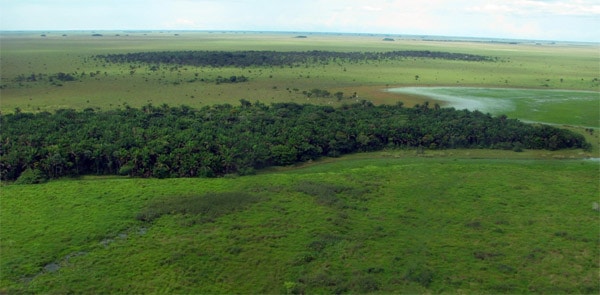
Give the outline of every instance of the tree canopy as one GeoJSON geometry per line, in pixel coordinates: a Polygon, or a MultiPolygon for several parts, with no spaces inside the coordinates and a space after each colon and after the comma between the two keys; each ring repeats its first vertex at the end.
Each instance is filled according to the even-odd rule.
{"type": "Polygon", "coordinates": [[[287,165],[328,156],[336,156],[355,152],[380,150],[384,148],[409,148],[420,147],[434,149],[455,148],[542,149],[584,148],[589,145],[580,134],[550,126],[527,124],[502,116],[496,117],[476,111],[460,110],[449,108],[430,107],[428,103],[411,108],[404,108],[401,104],[376,106],[366,101],[337,108],[326,106],[279,103],[270,105],[242,100],[239,106],[224,104],[195,109],[187,106],[172,107],[165,104],[160,106],[148,105],[138,109],[129,107],[109,111],[60,109],[55,112],[0,114],[2,133],[0,140],[0,174],[2,180],[15,180],[27,169],[39,170],[50,178],[91,174],[117,174],[144,177],[203,177],[219,176],[231,173],[248,174],[257,169],[273,165],[287,165]]]}
{"type": "Polygon", "coordinates": [[[96,58],[105,60],[114,63],[133,63],[140,62],[150,64],[168,64],[217,67],[239,67],[262,66],[290,66],[309,63],[327,63],[333,60],[352,62],[388,60],[396,60],[408,58],[431,58],[451,60],[476,61],[495,61],[496,58],[486,56],[460,53],[443,52],[422,50],[377,52],[341,52],[312,50],[314,51],[291,51],[287,52],[277,51],[177,51],[143,52],[120,54],[97,55],[96,58]]]}

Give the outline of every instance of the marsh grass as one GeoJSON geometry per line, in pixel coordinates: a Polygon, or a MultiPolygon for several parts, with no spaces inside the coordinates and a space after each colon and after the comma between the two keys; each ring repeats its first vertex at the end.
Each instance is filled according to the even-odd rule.
{"type": "Polygon", "coordinates": [[[442,105],[459,109],[477,110],[495,115],[506,115],[510,118],[518,118],[525,121],[547,123],[559,125],[571,125],[585,127],[600,128],[600,93],[591,91],[579,91],[528,89],[486,88],[456,87],[410,87],[392,89],[388,91],[394,92],[425,96],[442,102],[442,105]]]}
{"type": "Polygon", "coordinates": [[[315,197],[315,201],[320,205],[336,207],[340,207],[340,208],[344,206],[344,201],[341,194],[352,189],[351,187],[335,184],[322,183],[308,182],[304,182],[297,184],[295,189],[298,191],[315,197]]]}
{"type": "Polygon", "coordinates": [[[155,200],[137,214],[136,219],[145,222],[151,222],[164,215],[171,214],[197,215],[200,221],[211,221],[222,215],[231,213],[240,210],[253,203],[257,202],[259,198],[250,194],[242,192],[224,192],[222,193],[210,193],[203,195],[175,196],[171,196],[155,200]]]}

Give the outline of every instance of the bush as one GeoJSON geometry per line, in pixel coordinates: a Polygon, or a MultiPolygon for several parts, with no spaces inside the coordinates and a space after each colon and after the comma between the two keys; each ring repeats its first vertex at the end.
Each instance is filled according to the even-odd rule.
{"type": "Polygon", "coordinates": [[[515,152],[523,152],[523,146],[520,142],[516,142],[515,144],[514,142],[513,149],[511,149],[515,152]]]}
{"type": "Polygon", "coordinates": [[[15,184],[37,184],[42,183],[47,181],[47,178],[45,174],[41,171],[37,169],[30,169],[28,168],[23,172],[15,182],[15,184]]]}
{"type": "Polygon", "coordinates": [[[371,276],[363,276],[355,279],[351,282],[351,285],[353,285],[355,291],[357,291],[360,293],[367,293],[374,292],[379,290],[379,285],[376,279],[371,276]]]}
{"type": "Polygon", "coordinates": [[[256,170],[252,167],[241,167],[240,169],[239,167],[238,174],[241,176],[250,175],[254,175],[256,174],[256,170]]]}
{"type": "Polygon", "coordinates": [[[128,164],[124,165],[119,169],[118,174],[124,176],[128,176],[132,173],[134,169],[134,165],[132,164],[128,164]]]}
{"type": "Polygon", "coordinates": [[[424,265],[416,263],[411,264],[413,265],[409,265],[404,276],[405,280],[417,283],[426,288],[432,283],[434,276],[434,272],[428,267],[424,265]]]}

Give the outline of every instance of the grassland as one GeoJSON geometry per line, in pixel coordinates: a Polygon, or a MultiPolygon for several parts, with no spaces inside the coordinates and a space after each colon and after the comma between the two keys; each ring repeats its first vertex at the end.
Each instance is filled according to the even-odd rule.
{"type": "MultiPolygon", "coordinates": [[[[89,177],[55,180],[39,185],[0,185],[0,293],[371,293],[599,293],[599,214],[592,204],[599,201],[599,162],[581,158],[598,157],[599,132],[582,132],[593,145],[593,150],[539,151],[451,150],[423,152],[396,150],[325,159],[298,166],[269,168],[251,176],[210,179],[141,179],[89,177]],[[249,198],[246,205],[207,203],[214,194],[249,198]],[[166,208],[146,219],[157,208],[166,208]]],[[[66,107],[106,109],[154,104],[202,106],[217,103],[238,103],[240,98],[270,102],[290,101],[337,105],[349,100],[307,98],[300,92],[316,88],[353,94],[376,103],[423,103],[422,96],[392,94],[384,89],[406,86],[504,87],[598,91],[598,45],[473,43],[401,39],[386,43],[381,36],[308,35],[306,39],[293,38],[294,34],[186,33],[103,32],[103,38],[80,32],[52,33],[40,34],[1,34],[1,112],[53,110],[66,107]],[[334,50],[345,51],[434,50],[497,56],[501,62],[488,63],[416,59],[392,62],[285,68],[194,68],[157,72],[141,66],[132,74],[129,65],[104,65],[88,57],[99,54],[165,50],[334,50]],[[14,82],[16,77],[33,73],[51,74],[85,72],[87,77],[58,86],[45,82],[14,82]],[[244,75],[251,80],[241,84],[186,83],[197,74],[208,79],[219,76],[244,75]]],[[[548,106],[550,116],[560,117],[564,107],[548,106]]],[[[571,121],[562,124],[579,125],[571,121]]]]}
{"type": "Polygon", "coordinates": [[[35,186],[4,186],[2,202],[2,292],[67,293],[297,293],[368,292],[443,293],[594,293],[598,291],[598,212],[591,209],[597,198],[598,165],[592,161],[568,160],[471,159],[453,156],[427,158],[410,156],[405,152],[388,151],[376,154],[363,154],[285,171],[273,171],[250,177],[211,179],[97,179],[61,180],[35,186]],[[259,201],[237,211],[206,219],[207,214],[166,214],[150,223],[135,218],[154,202],[176,201],[180,196],[196,196],[200,201],[207,193],[248,193],[259,201]]]}
{"type": "Polygon", "coordinates": [[[360,36],[310,35],[305,39],[293,38],[294,34],[262,34],[183,32],[177,35],[170,33],[104,33],[104,37],[93,37],[88,33],[67,32],[65,37],[60,33],[48,33],[44,38],[38,34],[22,35],[5,33],[0,36],[2,44],[2,58],[0,65],[3,89],[0,111],[11,112],[17,107],[25,111],[39,111],[70,107],[78,109],[91,108],[107,109],[121,107],[125,104],[136,107],[148,104],[189,105],[195,107],[216,103],[235,102],[242,98],[254,101],[273,102],[288,101],[337,105],[341,103],[334,99],[307,99],[301,91],[317,88],[334,92],[342,91],[348,96],[356,92],[361,99],[367,99],[377,103],[394,103],[400,100],[409,105],[422,102],[422,97],[392,94],[381,90],[392,87],[409,86],[463,86],[568,89],[598,91],[598,66],[597,45],[540,44],[526,43],[521,44],[450,42],[399,39],[395,42],[382,41],[382,36],[360,36]],[[132,75],[130,65],[114,65],[92,60],[92,56],[102,54],[168,50],[237,50],[299,50],[373,51],[412,50],[444,51],[475,54],[497,57],[500,62],[475,62],[414,59],[373,63],[345,64],[332,63],[328,65],[286,68],[208,68],[186,67],[176,70],[151,71],[149,66],[138,67],[132,75]],[[86,74],[77,81],[64,83],[59,87],[46,82],[26,83],[13,82],[16,77],[36,73],[51,75],[60,72],[86,74]],[[217,85],[213,83],[188,83],[197,75],[208,80],[221,76],[242,75],[249,77],[249,82],[232,85],[217,85]],[[99,74],[89,78],[89,72],[99,74]]]}

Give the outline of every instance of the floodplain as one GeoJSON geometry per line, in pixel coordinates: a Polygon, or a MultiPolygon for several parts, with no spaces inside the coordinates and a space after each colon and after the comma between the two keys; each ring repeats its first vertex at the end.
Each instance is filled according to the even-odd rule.
{"type": "Polygon", "coordinates": [[[389,92],[419,95],[438,100],[445,106],[460,109],[476,110],[497,115],[507,115],[508,117],[519,118],[525,121],[551,124],[572,125],[581,127],[600,128],[600,119],[598,110],[600,109],[600,98],[598,92],[588,91],[558,90],[532,89],[447,87],[404,87],[389,89],[389,92]]]}
{"type": "Polygon", "coordinates": [[[573,44],[528,41],[450,40],[417,36],[392,36],[396,41],[383,41],[385,36],[294,33],[204,32],[103,32],[99,37],[87,32],[1,33],[1,86],[0,109],[3,115],[18,112],[53,112],[62,108],[106,110],[164,104],[197,108],[218,104],[238,104],[241,99],[266,103],[289,102],[341,106],[363,99],[378,105],[404,103],[407,107],[426,103],[462,108],[455,98],[466,98],[491,113],[525,121],[545,122],[580,133],[592,144],[588,150],[393,149],[321,159],[287,166],[265,168],[249,176],[229,175],[218,178],[137,178],[93,175],[51,180],[45,183],[20,185],[3,182],[0,187],[0,293],[267,293],[274,294],[335,293],[569,293],[594,294],[599,293],[599,161],[598,137],[599,69],[598,44],[573,44]],[[354,63],[336,62],[289,67],[160,67],[159,71],[146,64],[112,64],[93,57],[106,54],[187,50],[214,50],[232,51],[241,50],[368,52],[419,50],[474,54],[498,58],[493,63],[421,58],[354,63]],[[218,77],[247,76],[245,83],[216,83],[218,77]],[[344,95],[324,97],[306,96],[317,89],[344,95]],[[56,81],[58,72],[76,77],[73,81],[56,81]],[[498,108],[485,108],[489,99],[502,100],[498,108]],[[420,92],[394,93],[392,88],[416,89],[420,92]],[[567,94],[578,99],[568,100],[554,94],[567,94]]]}

